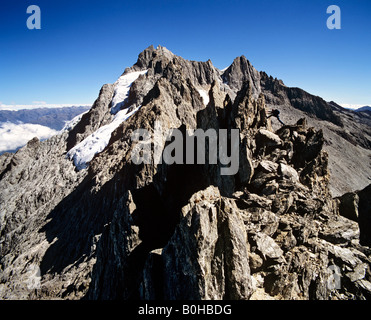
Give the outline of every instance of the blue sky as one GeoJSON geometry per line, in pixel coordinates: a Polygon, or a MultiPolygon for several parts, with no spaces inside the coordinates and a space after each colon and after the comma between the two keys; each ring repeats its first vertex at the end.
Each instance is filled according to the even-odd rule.
{"type": "Polygon", "coordinates": [[[150,45],[163,45],[176,54],[190,60],[211,60],[216,67],[223,68],[231,64],[235,57],[245,55],[256,68],[282,80],[289,86],[300,87],[311,93],[342,104],[371,105],[371,0],[285,0],[237,1],[169,0],[153,1],[41,0],[2,0],[0,10],[0,103],[5,104],[31,104],[36,101],[44,101],[51,104],[90,104],[94,102],[102,85],[106,83],[113,83],[127,67],[135,63],[139,53],[150,45]],[[341,8],[342,30],[330,30],[326,28],[327,7],[334,4],[341,8]],[[41,30],[29,30],[26,26],[27,15],[26,10],[33,3],[41,8],[41,30]]]}

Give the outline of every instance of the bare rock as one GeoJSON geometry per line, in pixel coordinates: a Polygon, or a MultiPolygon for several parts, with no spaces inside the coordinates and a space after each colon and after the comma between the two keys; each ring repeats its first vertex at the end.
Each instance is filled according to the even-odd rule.
{"type": "Polygon", "coordinates": [[[276,163],[268,160],[264,160],[260,162],[259,165],[263,171],[265,171],[267,173],[276,173],[278,169],[279,165],[276,163]]]}
{"type": "Polygon", "coordinates": [[[165,298],[170,299],[247,299],[251,294],[251,284],[246,231],[243,227],[243,223],[238,211],[229,200],[221,200],[219,192],[216,188],[209,187],[208,189],[194,195],[187,206],[183,208],[183,218],[170,241],[163,251],[165,274],[165,298]],[[221,206],[219,210],[212,204],[221,201],[221,206]]]}
{"type": "Polygon", "coordinates": [[[224,72],[217,70],[210,61],[202,62],[189,61],[174,55],[164,47],[151,47],[141,53],[136,64],[124,72],[148,70],[145,76],[139,77],[131,87],[128,99],[132,105],[142,107],[112,132],[108,145],[92,159],[87,170],[77,171],[65,153],[80,140],[112,120],[110,106],[114,89],[112,85],[105,85],[93,107],[70,132],[65,132],[46,141],[33,140],[13,155],[5,154],[0,157],[0,297],[16,299],[300,299],[369,299],[371,294],[371,252],[369,248],[370,220],[370,187],[361,190],[349,201],[345,199],[340,211],[351,211],[348,217],[358,216],[357,222],[339,214],[339,200],[334,201],[329,190],[330,175],[328,154],[324,151],[325,131],[308,126],[305,120],[294,121],[273,133],[271,119],[267,117],[266,102],[286,102],[332,122],[335,127],[336,119],[328,109],[320,111],[323,101],[301,91],[287,88],[280,81],[268,78],[257,72],[244,57],[239,58],[224,72]],[[162,157],[168,142],[164,133],[151,142],[150,161],[136,166],[130,157],[138,142],[131,139],[132,133],[139,128],[154,132],[159,122],[161,130],[176,129],[183,133],[188,129],[239,130],[238,169],[234,175],[221,175],[221,164],[194,164],[155,162],[154,143],[162,157]],[[31,291],[26,284],[36,285],[31,291]],[[203,100],[208,93],[209,103],[203,100]]]}
{"type": "Polygon", "coordinates": [[[299,176],[296,170],[293,168],[289,166],[284,164],[285,163],[280,163],[279,166],[279,172],[283,178],[286,178],[291,180],[294,182],[299,182],[299,176]]]}
{"type": "Polygon", "coordinates": [[[254,98],[258,98],[258,96],[261,90],[260,87],[260,77],[259,73],[250,63],[244,55],[235,59],[229,68],[225,70],[222,76],[223,80],[232,88],[238,91],[242,88],[244,82],[248,82],[252,84],[252,94],[254,98]]]}
{"type": "Polygon", "coordinates": [[[343,216],[354,221],[358,221],[358,212],[359,196],[355,193],[347,193],[340,197],[339,213],[343,216]]]}
{"type": "Polygon", "coordinates": [[[262,142],[264,145],[271,146],[276,146],[280,145],[282,141],[281,141],[280,137],[272,132],[269,131],[264,129],[259,129],[259,138],[262,142]]]}
{"type": "Polygon", "coordinates": [[[371,242],[369,234],[370,234],[371,228],[371,216],[370,212],[371,204],[371,185],[370,185],[358,192],[359,200],[358,208],[359,216],[360,238],[361,243],[364,245],[371,246],[371,242]]]}

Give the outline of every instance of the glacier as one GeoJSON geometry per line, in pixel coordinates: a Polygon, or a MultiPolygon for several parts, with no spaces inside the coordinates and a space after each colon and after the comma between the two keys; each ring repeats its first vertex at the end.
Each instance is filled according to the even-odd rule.
{"type": "Polygon", "coordinates": [[[114,93],[111,104],[111,112],[112,114],[116,114],[121,108],[125,102],[125,101],[128,97],[130,88],[133,82],[141,75],[142,75],[146,74],[148,70],[144,70],[144,71],[133,72],[122,75],[115,83],[114,86],[114,93]]]}
{"type": "Polygon", "coordinates": [[[128,96],[131,85],[140,75],[147,73],[147,69],[143,71],[133,72],[122,75],[114,84],[114,94],[111,103],[111,113],[115,115],[112,121],[108,124],[101,127],[93,133],[88,136],[82,141],[74,147],[67,153],[67,157],[74,162],[74,164],[78,170],[86,169],[95,155],[103,151],[108,144],[112,133],[120,124],[140,109],[140,106],[131,110],[131,107],[120,110],[128,96]]]}

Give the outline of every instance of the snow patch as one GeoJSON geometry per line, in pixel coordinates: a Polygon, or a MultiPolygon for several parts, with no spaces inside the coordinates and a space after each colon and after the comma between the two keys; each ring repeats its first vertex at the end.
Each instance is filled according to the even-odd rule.
{"type": "Polygon", "coordinates": [[[118,113],[120,110],[125,101],[128,97],[130,88],[133,82],[141,75],[146,74],[148,70],[143,70],[145,71],[132,72],[121,76],[114,84],[114,92],[111,104],[111,113],[114,114],[118,113]]]}
{"type": "Polygon", "coordinates": [[[205,106],[207,106],[209,102],[209,95],[207,91],[203,89],[197,89],[197,90],[201,96],[203,100],[205,106]]]}
{"type": "MultiPolygon", "coordinates": [[[[122,75],[114,84],[114,92],[111,104],[111,114],[115,115],[111,123],[101,127],[78,144],[67,153],[67,157],[74,162],[75,165],[78,170],[86,169],[95,155],[103,151],[109,143],[112,133],[122,122],[126,120],[137,111],[139,110],[140,106],[130,111],[130,107],[120,110],[128,97],[130,88],[133,82],[141,75],[146,74],[148,70],[133,72],[122,75]]],[[[81,115],[68,122],[62,130],[71,130],[80,120],[82,115],[81,115]]]]}
{"type": "Polygon", "coordinates": [[[70,131],[80,122],[83,115],[89,112],[89,110],[86,111],[76,116],[72,119],[66,122],[64,126],[60,131],[60,133],[67,131],[70,131]]]}
{"type": "Polygon", "coordinates": [[[91,161],[95,155],[101,152],[105,149],[109,142],[112,133],[122,122],[126,120],[137,111],[138,111],[141,106],[129,112],[128,111],[130,108],[118,111],[111,123],[101,127],[78,144],[67,153],[67,157],[74,162],[75,165],[78,170],[86,169],[91,161]]]}

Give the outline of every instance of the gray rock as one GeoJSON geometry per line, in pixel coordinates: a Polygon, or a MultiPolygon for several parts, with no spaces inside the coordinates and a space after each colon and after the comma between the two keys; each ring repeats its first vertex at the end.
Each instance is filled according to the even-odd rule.
{"type": "Polygon", "coordinates": [[[358,280],[362,280],[365,277],[367,268],[367,264],[358,264],[355,268],[353,272],[346,273],[346,275],[350,280],[350,281],[354,282],[358,280]]]}
{"type": "Polygon", "coordinates": [[[371,184],[359,192],[358,193],[359,201],[358,208],[359,216],[358,218],[360,230],[360,239],[362,245],[371,246],[370,231],[371,233],[371,216],[370,212],[371,204],[371,184]]]}
{"type": "Polygon", "coordinates": [[[277,262],[281,262],[284,260],[283,256],[283,252],[281,249],[273,239],[264,233],[258,233],[256,234],[251,236],[252,241],[256,246],[257,251],[262,255],[264,259],[270,258],[271,259],[279,261],[277,262]]]}
{"type": "Polygon", "coordinates": [[[140,293],[140,299],[147,300],[152,300],[161,299],[163,296],[162,288],[163,284],[162,282],[163,280],[163,267],[161,253],[162,255],[162,249],[155,249],[149,253],[143,268],[143,273],[142,278],[139,289],[140,293]]]}
{"type": "Polygon", "coordinates": [[[165,299],[247,299],[251,294],[251,284],[248,255],[246,231],[243,227],[243,223],[238,211],[229,200],[223,200],[219,210],[212,204],[221,200],[219,192],[216,188],[210,187],[205,190],[194,195],[187,206],[183,208],[183,218],[163,252],[165,280],[165,299]]]}
{"type": "Polygon", "coordinates": [[[279,136],[275,134],[274,133],[264,129],[259,129],[258,133],[260,138],[263,142],[263,144],[267,145],[268,146],[277,146],[281,144],[281,140],[279,136]]]}
{"type": "MultiPolygon", "coordinates": [[[[272,80],[272,88],[266,82],[259,88],[260,77],[244,58],[238,58],[224,75],[209,62],[193,62],[176,56],[163,47],[150,47],[139,55],[137,63],[125,72],[148,69],[146,76],[141,77],[131,86],[128,102],[143,106],[114,131],[106,148],[94,157],[87,170],[76,172],[72,162],[65,158],[67,150],[87,135],[111,121],[110,105],[113,91],[112,85],[104,86],[94,106],[74,129],[46,141],[33,140],[13,155],[5,154],[0,157],[0,298],[20,299],[257,299],[365,299],[370,297],[370,250],[366,246],[369,227],[369,189],[358,192],[358,223],[339,215],[339,208],[330,193],[329,156],[324,152],[325,132],[309,127],[304,119],[273,132],[271,120],[267,118],[265,100],[288,100],[293,104],[304,103],[304,107],[321,106],[321,101],[299,91],[282,89],[283,84],[272,80]],[[137,142],[131,140],[132,131],[141,128],[153,132],[158,120],[163,130],[177,128],[183,132],[187,129],[240,129],[239,171],[233,176],[221,176],[219,164],[172,164],[150,162],[136,166],[130,159],[137,142]],[[340,289],[330,286],[334,268],[339,271],[341,280],[340,289]],[[198,90],[208,91],[210,101],[206,106],[198,90]],[[37,288],[29,289],[26,284],[34,284],[37,288]]],[[[166,137],[162,136],[155,141],[163,143],[162,152],[166,137]]]]}
{"type": "Polygon", "coordinates": [[[287,178],[293,181],[294,182],[299,182],[299,176],[296,170],[290,166],[280,163],[279,166],[279,171],[282,176],[282,177],[287,178]]]}
{"type": "Polygon", "coordinates": [[[264,262],[262,258],[259,254],[253,252],[249,252],[249,265],[252,272],[256,272],[262,267],[264,262]]]}
{"type": "Polygon", "coordinates": [[[272,195],[276,194],[279,188],[279,184],[274,180],[267,182],[266,184],[262,191],[262,194],[266,196],[272,195]]]}
{"type": "Polygon", "coordinates": [[[87,113],[83,115],[80,121],[69,133],[67,141],[67,151],[71,149],[89,135],[94,132],[100,127],[110,122],[113,116],[110,112],[110,104],[113,96],[114,90],[114,86],[111,84],[104,84],[101,89],[98,97],[91,108],[87,113]]]}
{"type": "Polygon", "coordinates": [[[339,213],[343,216],[354,221],[358,221],[358,210],[359,196],[355,193],[347,193],[340,197],[339,213]]]}
{"type": "Polygon", "coordinates": [[[250,63],[244,55],[235,59],[231,65],[224,72],[222,76],[224,82],[226,82],[229,86],[237,91],[241,90],[244,82],[248,82],[252,84],[252,96],[256,99],[259,95],[261,91],[260,84],[260,77],[259,73],[250,63]]]}
{"type": "Polygon", "coordinates": [[[278,169],[279,165],[276,163],[268,160],[264,160],[259,163],[259,167],[261,167],[263,171],[265,171],[267,173],[276,173],[278,169]]]}

